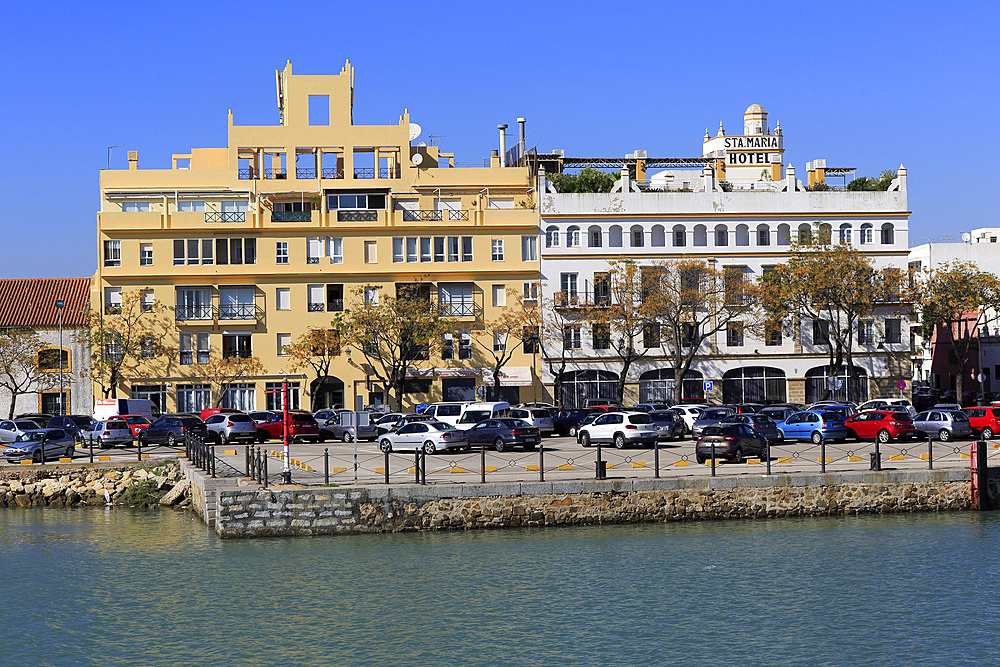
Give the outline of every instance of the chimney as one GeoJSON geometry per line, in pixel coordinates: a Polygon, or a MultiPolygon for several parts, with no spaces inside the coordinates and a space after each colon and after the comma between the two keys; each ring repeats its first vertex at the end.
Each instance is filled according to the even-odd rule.
{"type": "Polygon", "coordinates": [[[127,155],[128,157],[129,170],[138,170],[138,151],[128,151],[127,155]]]}
{"type": "Polygon", "coordinates": [[[497,128],[499,131],[499,149],[500,167],[506,167],[506,141],[505,130],[509,127],[505,124],[498,124],[497,128]]]}
{"type": "Polygon", "coordinates": [[[496,167],[500,166],[500,158],[497,150],[492,150],[490,160],[490,167],[496,167]]]}
{"type": "Polygon", "coordinates": [[[525,146],[525,127],[526,119],[522,117],[517,118],[517,122],[519,126],[519,141],[520,147],[523,153],[525,146]]]}

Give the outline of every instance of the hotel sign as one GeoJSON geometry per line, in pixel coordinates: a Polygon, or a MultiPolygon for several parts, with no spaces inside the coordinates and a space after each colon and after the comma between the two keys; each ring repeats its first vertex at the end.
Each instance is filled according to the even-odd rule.
{"type": "Polygon", "coordinates": [[[734,136],[725,138],[724,148],[728,150],[738,150],[781,149],[780,136],[734,136]]]}

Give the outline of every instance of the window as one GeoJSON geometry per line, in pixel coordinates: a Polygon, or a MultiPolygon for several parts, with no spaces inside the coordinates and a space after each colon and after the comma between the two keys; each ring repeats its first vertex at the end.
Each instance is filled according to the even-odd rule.
{"type": "Polygon", "coordinates": [[[211,239],[203,239],[201,243],[202,257],[202,265],[211,265],[214,263],[213,254],[213,244],[211,239]]]}
{"type": "Polygon", "coordinates": [[[602,247],[603,239],[603,235],[601,229],[598,227],[592,227],[588,230],[589,240],[589,247],[602,247]]]}
{"type": "Polygon", "coordinates": [[[140,359],[151,359],[156,357],[158,350],[157,338],[154,336],[143,336],[140,341],[140,359]]]}
{"type": "Polygon", "coordinates": [[[364,263],[377,263],[377,241],[364,241],[364,263]]]}
{"type": "Polygon", "coordinates": [[[759,225],[757,229],[757,246],[766,246],[770,245],[770,229],[765,225],[759,225]]]}
{"type": "Polygon", "coordinates": [[[275,297],[276,310],[281,310],[286,311],[291,309],[290,302],[290,288],[276,288],[276,299],[275,297]]]}
{"type": "Polygon", "coordinates": [[[364,301],[366,305],[373,306],[378,306],[378,286],[364,286],[364,301]]]}
{"type": "Polygon", "coordinates": [[[155,308],[155,296],[153,290],[142,290],[140,306],[142,312],[153,312],[155,308]]]}
{"type": "Polygon", "coordinates": [[[610,326],[606,324],[596,323],[592,325],[592,345],[595,350],[605,350],[610,349],[610,326]]]}
{"type": "Polygon", "coordinates": [[[221,200],[221,211],[227,213],[245,213],[249,211],[249,203],[245,200],[221,200]]]}
{"type": "Polygon", "coordinates": [[[852,229],[850,223],[845,223],[840,226],[839,231],[839,242],[842,244],[850,244],[852,241],[852,229]]]}
{"type": "Polygon", "coordinates": [[[328,253],[331,264],[343,264],[343,239],[339,237],[328,237],[328,253]]]}
{"type": "Polygon", "coordinates": [[[420,237],[420,262],[432,262],[432,241],[431,237],[420,237]]]}
{"type": "Polygon", "coordinates": [[[43,371],[58,371],[61,367],[64,371],[70,369],[68,351],[64,349],[60,351],[58,348],[46,348],[38,351],[36,362],[38,370],[43,371]]]}
{"type": "Polygon", "coordinates": [[[886,245],[890,245],[894,244],[894,229],[892,223],[884,223],[881,228],[881,244],[886,245]]]}
{"type": "Polygon", "coordinates": [[[817,346],[824,345],[829,345],[830,329],[830,322],[825,320],[814,319],[812,324],[813,330],[812,337],[813,345],[817,346]]]}
{"type": "Polygon", "coordinates": [[[105,296],[105,314],[111,315],[121,313],[122,305],[122,292],[120,287],[113,287],[109,288],[105,288],[104,294],[105,296]]]}
{"type": "Polygon", "coordinates": [[[289,264],[288,242],[286,241],[276,241],[276,264],[289,264]]]}
{"type": "Polygon", "coordinates": [[[199,240],[195,239],[190,239],[186,241],[187,249],[187,264],[192,265],[199,265],[199,249],[200,247],[199,240]]]}
{"type": "Polygon", "coordinates": [[[693,346],[698,335],[698,326],[694,323],[684,323],[683,326],[682,339],[681,343],[683,347],[691,347],[693,346]]]}
{"type": "Polygon", "coordinates": [[[433,262],[445,262],[445,237],[434,237],[434,253],[433,262]]]}
{"type": "Polygon", "coordinates": [[[493,337],[493,352],[506,352],[506,342],[507,336],[503,333],[495,333],[493,337]]]}
{"type": "Polygon", "coordinates": [[[642,228],[638,226],[631,227],[631,241],[632,247],[644,247],[644,232],[642,228]]]}
{"type": "Polygon", "coordinates": [[[223,344],[223,358],[237,357],[246,358],[252,356],[251,341],[251,336],[248,332],[238,334],[223,334],[222,340],[223,344]]]}
{"type": "Polygon", "coordinates": [[[578,274],[576,273],[561,273],[560,278],[561,290],[562,294],[565,299],[575,299],[578,294],[578,280],[577,282],[578,274]]]}
{"type": "Polygon", "coordinates": [[[204,200],[179,200],[177,203],[177,212],[204,212],[206,208],[204,200]]]}
{"type": "Polygon", "coordinates": [[[725,298],[726,305],[742,305],[745,299],[746,275],[747,267],[743,266],[730,266],[724,268],[725,298]]]}
{"type": "Polygon", "coordinates": [[[522,236],[521,239],[522,257],[522,261],[528,262],[529,261],[533,262],[538,260],[538,253],[537,249],[538,243],[538,238],[535,236],[522,236]]]}
{"type": "Polygon", "coordinates": [[[150,201],[126,201],[122,203],[122,211],[127,213],[150,212],[150,201]]]}
{"type": "Polygon", "coordinates": [[[409,263],[418,262],[418,239],[415,237],[408,237],[406,240],[406,261],[409,263]]]}
{"type": "Polygon", "coordinates": [[[394,237],[392,240],[392,263],[402,263],[404,260],[404,239],[401,237],[394,237]]]}
{"type": "Polygon", "coordinates": [[[443,335],[441,354],[441,360],[454,360],[454,338],[453,334],[447,333],[443,335]]]}
{"type": "Polygon", "coordinates": [[[527,354],[534,354],[540,351],[538,327],[527,327],[522,330],[522,349],[527,354]]]}
{"type": "Polygon", "coordinates": [[[209,338],[209,333],[190,333],[182,332],[180,335],[180,344],[179,348],[180,356],[179,360],[181,365],[189,365],[195,363],[202,364],[206,364],[210,361],[209,338]]]}
{"type": "Polygon", "coordinates": [[[673,243],[675,247],[684,247],[686,244],[686,233],[683,227],[678,225],[673,228],[673,233],[674,243],[673,243]]]}
{"type": "Polygon", "coordinates": [[[308,302],[308,312],[321,312],[325,310],[324,291],[324,285],[312,284],[307,286],[308,302]]]}
{"type": "Polygon", "coordinates": [[[744,322],[730,322],[727,326],[727,347],[739,347],[744,345],[744,322]]]}
{"type": "Polygon", "coordinates": [[[224,385],[223,394],[222,407],[227,408],[240,410],[244,412],[248,412],[256,409],[255,398],[255,391],[253,383],[233,383],[224,385]]]}
{"type": "Polygon", "coordinates": [[[896,318],[885,319],[885,342],[888,344],[897,344],[901,343],[901,320],[896,318]]]}
{"type": "Polygon", "coordinates": [[[865,345],[870,345],[875,343],[874,334],[874,323],[870,320],[863,320],[858,322],[857,340],[858,344],[865,345]]]}
{"type": "Polygon", "coordinates": [[[565,326],[563,330],[563,342],[565,350],[578,350],[582,348],[581,339],[581,326],[571,325],[569,326],[565,326]]]}
{"type": "MultiPolygon", "coordinates": [[[[604,306],[610,305],[611,301],[610,286],[611,288],[611,280],[609,274],[605,272],[594,273],[593,280],[593,305],[604,306]]],[[[648,284],[646,276],[645,268],[642,268],[643,275],[641,279],[644,283],[648,284]]],[[[643,301],[647,296],[643,294],[643,301]]]]}
{"type": "MultiPolygon", "coordinates": [[[[265,385],[266,396],[265,401],[265,410],[280,411],[284,409],[282,397],[283,391],[283,382],[267,382],[265,385]]],[[[300,385],[296,382],[288,382],[288,410],[300,410],[300,385]]]]}
{"type": "Polygon", "coordinates": [[[873,225],[870,223],[865,223],[861,225],[860,234],[860,244],[864,245],[873,244],[873,225]]]}
{"type": "Polygon", "coordinates": [[[474,316],[476,312],[473,300],[473,283],[439,283],[439,293],[438,300],[442,315],[452,317],[465,317],[474,316]]]}
{"type": "Polygon", "coordinates": [[[121,267],[121,240],[106,240],[103,242],[104,254],[104,267],[121,267]]]}
{"type": "Polygon", "coordinates": [[[494,307],[506,307],[506,285],[500,284],[494,284],[492,287],[492,301],[494,307]]]}
{"type": "Polygon", "coordinates": [[[225,320],[248,319],[256,319],[257,315],[256,309],[255,288],[251,286],[219,286],[219,318],[225,320]]]}
{"type": "Polygon", "coordinates": [[[720,225],[715,228],[715,246],[728,246],[728,229],[724,225],[720,225]]]}
{"type": "Polygon", "coordinates": [[[256,238],[217,238],[215,245],[217,263],[220,265],[233,264],[231,265],[252,264],[256,264],[256,238]]]}
{"type": "Polygon", "coordinates": [[[323,238],[307,238],[307,264],[318,264],[319,260],[323,253],[323,238]]]}
{"type": "Polygon", "coordinates": [[[291,334],[287,333],[276,333],[277,344],[276,347],[278,356],[285,356],[289,353],[285,350],[291,343],[291,334]]]}
{"type": "Polygon", "coordinates": [[[139,266],[151,266],[153,263],[153,249],[151,243],[141,243],[140,247],[139,266]]]}
{"type": "Polygon", "coordinates": [[[643,325],[643,339],[644,347],[649,348],[660,347],[660,337],[661,333],[660,328],[660,324],[655,322],[648,322],[643,325]]]}
{"type": "Polygon", "coordinates": [[[500,239],[491,239],[491,251],[492,261],[504,261],[504,242],[502,238],[500,239]]]}
{"type": "Polygon", "coordinates": [[[460,335],[459,342],[459,359],[471,359],[472,355],[472,349],[471,334],[462,332],[460,335]]]}
{"type": "Polygon", "coordinates": [[[178,289],[175,313],[176,319],[181,320],[193,320],[212,319],[211,292],[206,288],[178,289]]]}
{"type": "Polygon", "coordinates": [[[382,210],[386,208],[386,195],[381,193],[373,193],[369,194],[328,194],[327,199],[328,209],[333,210],[355,210],[359,209],[364,210],[382,210]]]}
{"type": "Polygon", "coordinates": [[[570,226],[566,232],[566,247],[580,247],[580,228],[576,226],[570,226]]]}
{"type": "Polygon", "coordinates": [[[524,301],[537,301],[538,297],[538,281],[524,281],[522,284],[522,295],[524,301]]]}
{"type": "Polygon", "coordinates": [[[545,236],[545,244],[547,248],[559,247],[560,243],[559,231],[557,227],[551,226],[546,229],[545,236]]]}
{"type": "Polygon", "coordinates": [[[765,346],[780,346],[782,343],[782,334],[780,328],[776,327],[769,327],[765,332],[765,346]]]}
{"type": "Polygon", "coordinates": [[[331,312],[340,312],[344,310],[344,293],[343,284],[327,284],[327,310],[331,312]]]}
{"type": "Polygon", "coordinates": [[[161,413],[166,412],[167,390],[167,386],[159,383],[154,385],[133,385],[131,388],[131,398],[136,399],[150,400],[161,413]]]}
{"type": "Polygon", "coordinates": [[[199,413],[204,409],[211,407],[210,389],[209,385],[201,384],[181,384],[176,387],[177,403],[177,411],[180,413],[199,413]]]}

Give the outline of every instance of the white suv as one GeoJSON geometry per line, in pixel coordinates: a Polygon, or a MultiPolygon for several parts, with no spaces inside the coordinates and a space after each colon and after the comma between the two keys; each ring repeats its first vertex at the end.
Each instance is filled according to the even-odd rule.
{"type": "Polygon", "coordinates": [[[587,447],[594,443],[609,443],[620,449],[630,445],[639,444],[650,446],[654,445],[659,435],[659,431],[648,414],[641,412],[610,412],[596,418],[591,424],[581,427],[578,436],[578,440],[582,446],[587,447]]]}
{"type": "Polygon", "coordinates": [[[916,414],[916,410],[909,400],[902,398],[884,398],[882,399],[874,399],[866,402],[858,407],[858,412],[869,410],[884,409],[888,407],[900,407],[905,408],[912,418],[916,414]]]}

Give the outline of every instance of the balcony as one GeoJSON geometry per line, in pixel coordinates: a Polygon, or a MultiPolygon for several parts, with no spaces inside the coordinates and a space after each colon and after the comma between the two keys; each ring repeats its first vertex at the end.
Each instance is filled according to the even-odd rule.
{"type": "Polygon", "coordinates": [[[296,179],[313,179],[317,178],[317,169],[300,169],[296,168],[296,179]]]}
{"type": "Polygon", "coordinates": [[[178,304],[175,309],[175,319],[179,321],[206,320],[213,320],[214,316],[214,308],[209,305],[182,305],[178,304]]]}
{"type": "Polygon", "coordinates": [[[322,172],[322,178],[327,179],[344,179],[344,174],[342,170],[335,168],[323,168],[321,174],[322,172]]]}
{"type": "Polygon", "coordinates": [[[253,180],[253,169],[248,168],[238,169],[238,178],[241,180],[253,180]]]}
{"type": "Polygon", "coordinates": [[[223,349],[223,358],[229,358],[233,357],[244,358],[248,358],[252,357],[252,352],[249,350],[223,349]]]}
{"type": "Polygon", "coordinates": [[[403,221],[439,221],[443,220],[443,211],[439,210],[412,210],[402,209],[402,217],[403,221]]]}
{"type": "Polygon", "coordinates": [[[272,211],[271,218],[273,222],[311,222],[312,211],[272,211]]]}
{"type": "Polygon", "coordinates": [[[308,303],[308,312],[324,312],[324,303],[308,303]]]}
{"type": "Polygon", "coordinates": [[[327,304],[327,311],[334,312],[340,312],[344,310],[344,301],[341,297],[341,299],[328,299],[327,304]]]}
{"type": "Polygon", "coordinates": [[[553,306],[558,308],[608,307],[611,303],[611,298],[609,292],[598,290],[599,291],[579,290],[581,291],[561,292],[555,293],[553,297],[553,306]]]}
{"type": "Polygon", "coordinates": [[[387,168],[389,167],[383,167],[379,169],[379,178],[383,179],[398,178],[400,177],[399,172],[399,168],[397,167],[387,168]]]}
{"type": "Polygon", "coordinates": [[[469,221],[469,210],[448,210],[448,221],[469,221]]]}
{"type": "Polygon", "coordinates": [[[266,168],[264,171],[264,179],[275,179],[279,180],[288,178],[285,169],[281,168],[276,169],[270,168],[266,168]]]}
{"type": "Polygon", "coordinates": [[[337,210],[337,218],[339,222],[375,222],[378,218],[378,210],[337,210]]]}
{"type": "Polygon", "coordinates": [[[479,318],[482,314],[482,308],[474,303],[462,302],[448,303],[438,303],[438,309],[441,316],[448,317],[474,317],[479,318]]]}
{"type": "Polygon", "coordinates": [[[219,306],[218,311],[220,320],[256,320],[260,318],[263,312],[261,308],[252,303],[238,303],[234,304],[226,304],[219,306]]]}
{"type": "Polygon", "coordinates": [[[204,215],[206,223],[242,223],[246,221],[246,212],[240,211],[206,211],[204,215]]]}
{"type": "Polygon", "coordinates": [[[354,178],[357,179],[375,179],[375,168],[356,168],[353,170],[354,178]]]}

